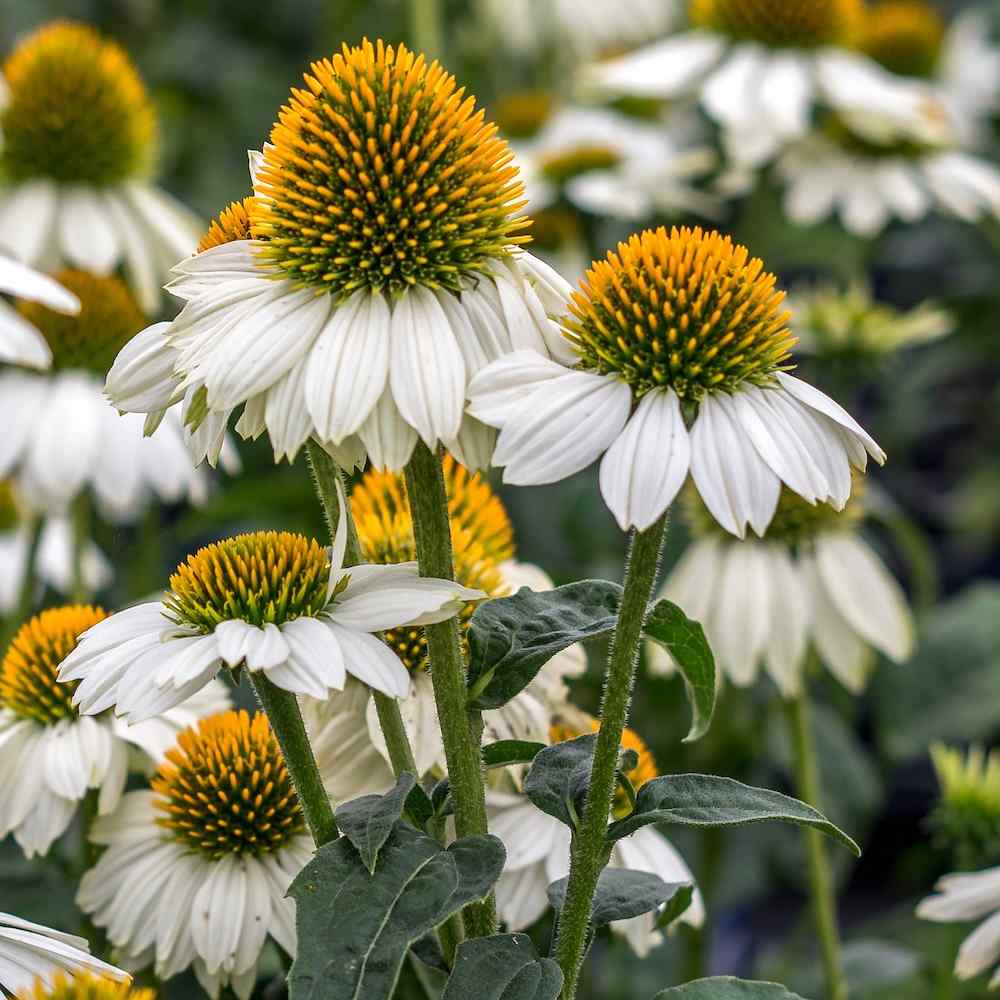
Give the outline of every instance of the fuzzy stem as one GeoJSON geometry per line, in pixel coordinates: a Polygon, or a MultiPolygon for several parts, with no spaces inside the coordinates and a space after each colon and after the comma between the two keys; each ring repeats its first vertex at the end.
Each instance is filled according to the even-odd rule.
{"type": "Polygon", "coordinates": [[[247,674],[259,701],[267,715],[280,746],[306,821],[317,847],[334,840],[339,833],[330,800],[323,783],[295,695],[276,686],[263,673],[248,670],[247,674]]]}
{"type": "MultiPolygon", "coordinates": [[[[487,834],[487,819],[480,744],[482,729],[481,713],[467,710],[468,696],[466,674],[457,619],[453,618],[425,627],[434,690],[455,810],[456,829],[459,836],[487,834]]],[[[455,580],[447,497],[440,456],[418,441],[405,473],[419,569],[422,576],[455,580]]],[[[471,937],[484,936],[494,933],[497,925],[494,899],[491,894],[484,902],[470,905],[465,912],[466,929],[471,937]]]]}
{"type": "Polygon", "coordinates": [[[558,927],[555,954],[564,976],[563,999],[570,1000],[576,995],[578,980],[585,952],[593,900],[599,877],[608,860],[609,850],[606,838],[622,738],[629,711],[638,658],[642,629],[655,583],[666,523],[666,513],[646,531],[633,533],[628,559],[623,593],[602,696],[601,719],[583,814],[574,838],[566,896],[558,927]]]}
{"type": "MultiPolygon", "coordinates": [[[[807,851],[810,893],[815,925],[820,942],[829,1000],[847,1000],[848,987],[843,973],[834,884],[822,834],[812,830],[804,830],[803,835],[807,851]]],[[[806,693],[802,693],[788,700],[786,705],[793,748],[798,798],[816,808],[821,808],[821,793],[817,757],[806,693]]]]}
{"type": "Polygon", "coordinates": [[[423,53],[429,61],[442,58],[444,53],[443,22],[441,4],[441,0],[409,0],[409,30],[413,46],[417,53],[423,53]]]}
{"type": "MultiPolygon", "coordinates": [[[[413,753],[403,721],[398,700],[379,691],[372,691],[373,697],[382,731],[385,738],[391,765],[396,776],[408,772],[419,778],[413,753]]],[[[306,446],[315,489],[324,509],[331,538],[335,535],[341,514],[337,483],[342,477],[342,472],[329,454],[311,439],[306,446]]],[[[345,566],[357,565],[364,561],[354,520],[348,504],[345,514],[347,518],[347,544],[345,554],[345,566]]]]}

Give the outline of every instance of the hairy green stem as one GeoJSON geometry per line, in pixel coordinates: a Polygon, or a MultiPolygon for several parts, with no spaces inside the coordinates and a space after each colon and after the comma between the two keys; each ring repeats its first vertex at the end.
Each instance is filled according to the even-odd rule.
{"type": "MultiPolygon", "coordinates": [[[[396,776],[407,771],[419,778],[413,753],[403,721],[398,700],[381,692],[373,691],[373,697],[382,731],[385,738],[391,765],[396,776]]],[[[307,453],[315,489],[323,507],[332,541],[341,517],[339,494],[337,488],[338,481],[342,482],[342,472],[333,459],[320,445],[310,439],[307,445],[307,453]]],[[[345,554],[345,566],[357,565],[364,560],[353,517],[349,505],[343,515],[347,517],[347,544],[345,554]]]]}
{"type": "MultiPolygon", "coordinates": [[[[848,988],[843,972],[834,883],[823,837],[817,830],[804,830],[803,835],[807,852],[811,902],[816,931],[819,938],[827,986],[827,1000],[847,1000],[848,988]]],[[[822,808],[820,782],[816,752],[806,694],[802,693],[786,702],[786,706],[793,748],[797,790],[800,799],[818,809],[822,808]]]]}
{"type": "Polygon", "coordinates": [[[409,29],[413,47],[419,53],[423,53],[428,60],[444,58],[444,33],[441,0],[408,0],[409,8],[409,29]]]}
{"type": "Polygon", "coordinates": [[[642,631],[656,578],[666,521],[666,514],[645,531],[632,534],[623,593],[602,696],[601,719],[583,814],[573,842],[570,872],[565,901],[558,925],[555,954],[564,976],[563,999],[570,1000],[576,995],[578,980],[586,948],[593,900],[599,877],[608,860],[609,852],[606,835],[611,809],[622,737],[629,712],[642,631]]]}
{"type": "MultiPolygon", "coordinates": [[[[481,712],[469,712],[466,673],[457,619],[453,618],[425,628],[434,691],[455,810],[456,829],[459,836],[487,834],[487,819],[480,743],[482,730],[481,712]]],[[[452,543],[446,491],[440,456],[418,441],[405,473],[419,569],[422,576],[454,580],[452,543]]],[[[472,904],[465,910],[465,925],[470,938],[494,933],[497,925],[493,895],[481,903],[472,904]]]]}
{"type": "Polygon", "coordinates": [[[318,847],[335,839],[339,833],[330,800],[323,783],[295,695],[276,686],[261,672],[247,670],[247,674],[259,701],[270,721],[272,728],[281,747],[286,766],[296,791],[308,827],[318,847]]]}

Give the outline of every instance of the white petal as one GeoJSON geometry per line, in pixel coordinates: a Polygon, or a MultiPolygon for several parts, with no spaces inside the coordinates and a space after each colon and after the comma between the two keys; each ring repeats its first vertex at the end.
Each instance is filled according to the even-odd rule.
{"type": "Polygon", "coordinates": [[[52,278],[9,257],[0,253],[0,291],[15,297],[39,303],[55,311],[68,315],[79,314],[80,302],[78,298],[52,278]]]}
{"type": "Polygon", "coordinates": [[[289,645],[276,625],[267,622],[262,628],[254,630],[246,641],[245,663],[250,671],[267,670],[284,662],[290,655],[289,645]]]}
{"type": "Polygon", "coordinates": [[[528,393],[543,383],[566,374],[567,368],[535,352],[519,351],[498,359],[476,374],[470,382],[468,391],[470,400],[467,412],[490,426],[501,427],[522,408],[528,393]]]}
{"type": "Polygon", "coordinates": [[[378,402],[358,432],[373,467],[377,469],[401,470],[409,460],[417,440],[417,432],[403,417],[394,400],[391,389],[387,386],[378,402]]]}
{"type": "Polygon", "coordinates": [[[111,401],[118,409],[130,412],[145,413],[169,407],[175,401],[179,382],[174,373],[176,352],[165,336],[170,323],[157,323],[145,329],[130,340],[119,353],[107,376],[105,391],[111,401]]]}
{"type": "Polygon", "coordinates": [[[766,559],[772,600],[769,631],[765,652],[767,670],[785,698],[793,697],[800,692],[802,670],[808,644],[810,619],[810,608],[807,589],[787,551],[781,545],[766,545],[764,555],[766,559]]]}
{"type": "Polygon", "coordinates": [[[330,627],[342,650],[347,671],[372,688],[395,698],[405,698],[409,691],[410,679],[408,671],[396,655],[382,642],[370,634],[346,628],[330,621],[330,627]]]}
{"type": "Polygon", "coordinates": [[[86,187],[68,189],[62,196],[59,214],[59,241],[65,257],[75,266],[99,275],[111,274],[120,257],[118,237],[104,198],[96,191],[86,187]]]}
{"type": "MultiPolygon", "coordinates": [[[[305,671],[314,679],[312,686],[320,692],[315,697],[326,698],[331,690],[343,690],[346,678],[346,671],[341,647],[326,623],[312,618],[300,618],[284,624],[280,629],[291,651],[287,664],[298,664],[300,672],[305,671]]],[[[267,675],[282,687],[278,676],[271,670],[267,675]]],[[[314,694],[311,691],[299,693],[314,694]]]]}
{"type": "Polygon", "coordinates": [[[748,542],[741,544],[731,543],[726,546],[725,562],[720,573],[716,609],[717,624],[713,629],[715,649],[721,669],[738,686],[747,686],[755,680],[773,622],[771,618],[771,585],[767,555],[759,542],[748,542]]]}

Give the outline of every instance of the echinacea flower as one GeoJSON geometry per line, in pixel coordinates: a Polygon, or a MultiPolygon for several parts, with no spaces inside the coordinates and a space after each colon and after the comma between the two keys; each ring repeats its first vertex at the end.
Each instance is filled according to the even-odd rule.
{"type": "Polygon", "coordinates": [[[41,978],[36,981],[33,988],[18,995],[18,1000],[156,1000],[156,992],[150,988],[134,987],[127,982],[119,982],[89,973],[79,974],[71,978],[61,972],[56,974],[51,983],[41,978]]]}
{"type": "Polygon", "coordinates": [[[591,268],[573,299],[563,328],[577,365],[569,368],[532,352],[518,351],[488,366],[470,384],[470,413],[501,430],[492,464],[504,467],[504,482],[522,485],[556,482],[589,466],[602,455],[599,484],[605,501],[623,529],[651,527],[671,504],[689,473],[708,508],[724,529],[743,538],[747,525],[762,536],[776,509],[782,482],[808,502],[843,507],[851,492],[851,466],[864,470],[868,455],[884,462],[884,452],[840,406],[817,389],[789,373],[792,338],[775,280],[747,250],[715,232],[663,228],[633,236],[591,268]]]}
{"type": "Polygon", "coordinates": [[[213,1000],[227,984],[244,1000],[251,996],[264,943],[270,938],[289,956],[296,955],[295,903],[285,895],[291,882],[313,854],[313,844],[282,755],[265,715],[231,711],[208,718],[181,734],[152,778],[151,789],[127,793],[117,813],[97,820],[90,839],[105,850],[96,865],[84,875],[77,897],[78,904],[105,932],[125,964],[136,969],[152,964],[158,977],[167,979],[190,967],[213,1000]]]}
{"type": "MultiPolygon", "coordinates": [[[[785,698],[801,693],[807,652],[812,648],[835,677],[853,694],[864,690],[876,650],[897,663],[908,659],[914,648],[914,626],[903,590],[857,529],[864,511],[856,497],[840,513],[827,505],[811,506],[786,488],[763,538],[741,541],[724,533],[694,496],[686,509],[695,539],[666,580],[660,596],[676,602],[703,625],[722,673],[740,687],[753,683],[763,665],[785,698]]],[[[661,670],[670,665],[669,654],[650,643],[651,668],[661,670]]]]}
{"type": "MultiPolygon", "coordinates": [[[[446,455],[442,468],[447,492],[456,580],[491,597],[503,597],[525,586],[538,590],[552,589],[553,583],[540,568],[516,560],[512,525],[501,500],[478,474],[473,474],[446,455]]],[[[411,515],[402,474],[370,470],[352,491],[351,504],[364,559],[377,564],[400,564],[414,560],[416,550],[411,515]]],[[[445,762],[424,629],[404,627],[386,631],[384,641],[395,651],[411,675],[410,693],[400,706],[420,775],[437,766],[443,769],[445,762]]],[[[573,646],[551,658],[533,682],[501,709],[484,713],[484,720],[498,738],[509,738],[515,729],[522,739],[544,738],[548,726],[549,702],[558,703],[566,698],[565,678],[583,673],[587,660],[581,646],[573,646]]],[[[372,741],[387,754],[373,702],[368,711],[372,741]]],[[[474,606],[468,605],[458,616],[464,640],[474,606]]]]}
{"type": "MultiPolygon", "coordinates": [[[[49,277],[11,258],[0,250],[0,292],[22,300],[35,302],[59,312],[72,315],[79,311],[80,303],[76,296],[49,277]]],[[[44,369],[51,363],[51,352],[44,338],[27,318],[0,298],[0,362],[44,369]]]]}
{"type": "MultiPolygon", "coordinates": [[[[559,820],[541,811],[518,789],[487,789],[490,831],[502,839],[507,851],[505,867],[496,887],[497,904],[500,917],[510,931],[526,929],[543,915],[548,908],[547,887],[569,873],[571,834],[569,828],[559,820]]],[[[628,837],[616,841],[608,864],[612,867],[652,873],[669,883],[694,883],[691,871],[675,848],[655,827],[647,826],[628,837]]],[[[655,929],[656,913],[611,923],[611,929],[625,938],[634,952],[642,957],[663,940],[662,934],[655,929]]],[[[621,745],[638,753],[638,765],[627,775],[635,788],[658,776],[654,759],[642,740],[634,731],[626,728],[621,745]]],[[[701,926],[705,916],[704,903],[697,889],[689,907],[679,920],[695,927],[701,926]]],[[[557,723],[551,727],[550,742],[555,743],[581,735],[579,728],[557,723]]],[[[629,809],[624,793],[620,793],[614,805],[617,810],[629,809]]],[[[598,721],[592,720],[589,729],[596,731],[598,721]]]]}
{"type": "Polygon", "coordinates": [[[61,974],[88,976],[92,972],[116,981],[127,982],[132,978],[127,973],[90,955],[88,942],[84,939],[23,920],[11,914],[0,912],[0,991],[17,994],[32,988],[39,979],[48,987],[54,986],[61,974]]]}
{"type": "Polygon", "coordinates": [[[214,244],[177,265],[169,289],[187,304],[160,336],[145,333],[109,382],[109,393],[118,408],[150,413],[185,398],[185,424],[194,427],[244,407],[237,429],[247,437],[269,431],[277,459],[293,457],[310,436],[329,449],[360,442],[375,466],[398,469],[407,463],[419,436],[430,448],[441,442],[468,465],[491,449],[494,433],[463,413],[469,379],[489,361],[520,346],[547,354],[562,347],[552,315],[562,312],[569,287],[555,272],[519,247],[529,221],[519,215],[523,192],[508,146],[441,66],[398,46],[366,42],[313,65],[304,88],[294,90],[261,154],[252,157],[254,196],[245,207],[249,228],[222,220],[214,244]]]}
{"type": "Polygon", "coordinates": [[[221,685],[213,684],[155,718],[130,727],[106,711],[93,717],[81,715],[72,703],[76,685],[57,683],[58,664],[75,648],[78,634],[107,617],[103,609],[86,606],[68,606],[45,610],[25,623],[14,637],[0,665],[0,838],[11,832],[28,857],[47,854],[53,842],[66,831],[83,800],[94,790],[98,815],[113,813],[125,789],[131,758],[137,754],[151,766],[158,762],[176,734],[202,716],[228,708],[229,698],[221,685]]]}
{"type": "Polygon", "coordinates": [[[60,20],[43,26],[20,43],[3,65],[4,88],[0,97],[0,243],[29,265],[70,266],[106,276],[121,264],[143,308],[152,313],[159,304],[161,282],[168,268],[194,249],[199,226],[190,212],[150,181],[157,145],[155,112],[146,89],[124,49],[85,25],[60,20]]]}
{"type": "Polygon", "coordinates": [[[689,11],[694,27],[615,59],[589,66],[586,80],[614,94],[665,99],[693,96],[720,127],[729,160],[740,166],[757,166],[771,160],[787,143],[801,139],[811,130],[813,109],[822,104],[850,120],[856,132],[873,140],[901,136],[926,139],[946,134],[950,128],[944,108],[925,83],[894,76],[865,55],[846,49],[856,34],[863,11],[863,0],[691,0],[689,11]]]}
{"type": "MultiPolygon", "coordinates": [[[[119,349],[145,324],[145,317],[126,286],[116,277],[103,277],[70,269],[59,274],[57,279],[82,303],[78,315],[67,316],[35,303],[20,303],[21,314],[39,329],[51,354],[51,372],[29,372],[12,368],[0,372],[0,421],[6,430],[0,442],[0,477],[13,477],[26,503],[34,510],[62,514],[83,491],[92,487],[102,512],[113,521],[132,520],[139,516],[153,496],[165,502],[206,499],[208,484],[206,471],[193,468],[187,444],[192,432],[183,427],[176,411],[169,413],[145,436],[143,419],[135,414],[118,415],[103,394],[103,380],[119,349]]],[[[228,470],[237,471],[240,462],[231,443],[225,441],[225,427],[212,428],[207,422],[194,436],[211,436],[228,470]]]]}
{"type": "Polygon", "coordinates": [[[348,674],[393,697],[406,698],[411,679],[403,663],[374,633],[408,624],[427,624],[446,620],[459,612],[466,601],[480,599],[486,595],[448,580],[420,577],[414,563],[389,566],[361,565],[343,569],[347,521],[341,519],[332,553],[317,542],[289,532],[262,531],[240,535],[204,547],[176,568],[164,600],[141,604],[118,613],[88,629],[60,669],[60,681],[80,681],[73,700],[87,716],[114,706],[117,714],[132,723],[151,718],[200,690],[225,667],[262,671],[271,682],[287,691],[320,699],[343,689],[348,674]]]}
{"type": "MultiPolygon", "coordinates": [[[[996,965],[1000,958],[1000,866],[976,872],[950,874],[940,879],[935,886],[936,894],[926,898],[918,905],[916,913],[919,918],[936,922],[950,923],[983,920],[961,944],[955,964],[955,975],[962,980],[972,979],[996,965]]],[[[990,990],[1000,987],[1000,967],[994,971],[989,983],[990,990]]]]}

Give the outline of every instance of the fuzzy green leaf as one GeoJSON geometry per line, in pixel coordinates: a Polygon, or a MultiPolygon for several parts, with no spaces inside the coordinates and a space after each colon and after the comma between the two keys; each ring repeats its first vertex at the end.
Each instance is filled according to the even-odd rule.
{"type": "MultiPolygon", "coordinates": [[[[666,883],[655,874],[618,868],[605,868],[600,875],[592,904],[591,917],[592,926],[596,928],[604,926],[614,921],[630,919],[657,909],[675,898],[681,890],[691,888],[688,883],[666,883]]],[[[557,912],[561,912],[565,899],[568,878],[563,878],[549,885],[547,891],[550,903],[557,912]]]]}
{"type": "Polygon", "coordinates": [[[442,1000],[557,1000],[563,985],[563,977],[559,966],[551,959],[538,957],[531,939],[525,934],[501,934],[467,941],[458,946],[454,969],[442,996],[442,1000]]]}
{"type": "Polygon", "coordinates": [[[728,977],[714,977],[694,981],[656,993],[654,1000],[807,1000],[797,994],[790,993],[784,986],[774,983],[749,981],[728,977]]]}
{"type": "Polygon", "coordinates": [[[335,816],[340,830],[356,848],[369,872],[374,872],[379,852],[406,807],[407,798],[417,783],[413,774],[403,773],[399,777],[394,788],[384,795],[368,795],[345,803],[337,808],[335,816]]]}
{"type": "Polygon", "coordinates": [[[545,749],[546,744],[524,740],[509,739],[494,742],[483,747],[481,751],[485,768],[496,768],[511,765],[531,763],[540,751],[545,749]]]}

